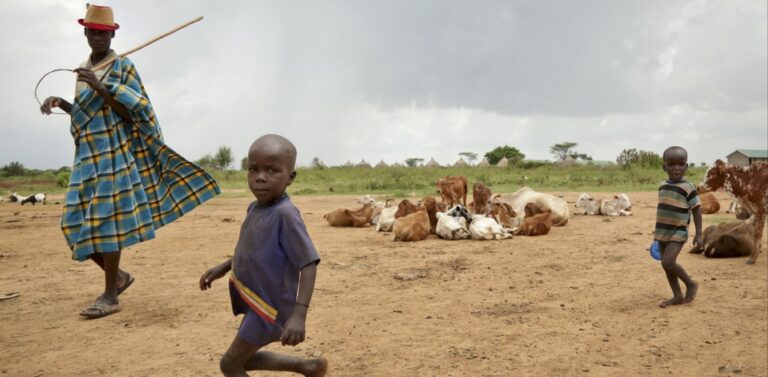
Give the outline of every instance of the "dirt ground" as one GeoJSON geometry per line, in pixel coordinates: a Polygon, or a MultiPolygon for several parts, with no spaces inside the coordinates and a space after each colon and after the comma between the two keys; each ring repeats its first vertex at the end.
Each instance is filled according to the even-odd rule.
{"type": "MultiPolygon", "coordinates": [[[[393,243],[390,233],[376,233],[373,228],[330,228],[321,216],[335,207],[356,207],[354,196],[295,196],[322,260],[308,321],[306,342],[294,348],[270,345],[271,350],[307,357],[324,356],[331,362],[330,376],[768,376],[768,255],[762,254],[755,265],[745,265],[745,258],[716,260],[682,252],[679,261],[700,284],[698,299],[691,304],[663,309],[657,304],[671,295],[659,263],[651,259],[647,250],[653,236],[656,192],[629,193],[635,206],[632,218],[572,217],[567,226],[553,229],[549,235],[498,241],[445,241],[434,237],[419,243],[393,243]]],[[[16,203],[0,203],[0,293],[21,292],[19,297],[0,301],[0,376],[218,376],[218,361],[234,336],[240,320],[231,314],[226,280],[217,281],[211,291],[201,292],[196,285],[201,273],[231,256],[249,198],[217,198],[159,231],[157,239],[125,250],[121,265],[136,276],[136,281],[121,297],[122,312],[102,319],[86,321],[77,314],[100,294],[103,276],[95,264],[72,262],[59,227],[60,204],[20,206],[16,203]]],[[[705,215],[705,225],[733,218],[723,212],[730,200],[718,193],[723,209],[718,215],[705,215]]],[[[554,193],[573,203],[579,193],[554,193]]],[[[286,374],[252,372],[254,376],[281,376],[286,374]]]]}

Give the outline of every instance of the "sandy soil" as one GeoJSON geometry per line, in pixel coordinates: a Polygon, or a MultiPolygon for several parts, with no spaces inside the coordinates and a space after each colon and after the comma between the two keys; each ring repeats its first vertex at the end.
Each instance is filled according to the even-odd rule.
{"type": "MultiPolygon", "coordinates": [[[[627,218],[572,217],[568,225],[541,237],[518,237],[503,241],[446,241],[434,238],[414,244],[392,243],[390,234],[376,233],[373,228],[330,228],[321,216],[331,208],[356,206],[353,196],[294,197],[323,259],[308,321],[308,340],[295,348],[270,345],[271,350],[302,356],[324,356],[332,362],[329,376],[767,376],[768,372],[768,256],[763,253],[754,266],[745,265],[745,258],[719,260],[683,253],[679,261],[701,285],[696,302],[663,310],[656,305],[671,294],[660,266],[647,252],[654,220],[655,192],[631,193],[635,215],[627,218]]],[[[216,199],[160,231],[157,239],[125,250],[122,265],[136,276],[136,283],[121,296],[122,312],[96,321],[82,320],[77,314],[100,294],[103,276],[93,263],[72,262],[58,226],[61,205],[20,206],[15,203],[0,203],[0,294],[19,291],[20,297],[0,301],[0,376],[218,376],[218,360],[234,336],[240,320],[232,316],[225,281],[217,281],[211,291],[200,292],[196,282],[206,269],[224,260],[232,252],[249,198],[216,199]]],[[[732,218],[722,213],[705,217],[705,224],[732,218]]],[[[556,193],[572,203],[579,193],[556,193]]],[[[728,199],[723,193],[720,204],[727,209],[728,199]]],[[[283,376],[276,372],[251,375],[283,376]]]]}

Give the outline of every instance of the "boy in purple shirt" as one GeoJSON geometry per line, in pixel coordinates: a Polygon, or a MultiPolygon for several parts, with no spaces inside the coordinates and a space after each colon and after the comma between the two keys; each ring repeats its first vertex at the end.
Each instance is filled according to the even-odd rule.
{"type": "Polygon", "coordinates": [[[320,259],[298,211],[285,192],[295,177],[296,149],[290,141],[278,135],[265,135],[256,140],[250,148],[248,156],[248,186],[258,200],[249,205],[233,258],[205,272],[199,282],[201,291],[208,289],[213,281],[224,276],[230,269],[230,296],[234,314],[244,314],[244,318],[236,336],[219,364],[224,376],[247,376],[246,371],[255,370],[291,371],[308,376],[324,376],[328,366],[326,358],[304,359],[259,350],[268,344],[280,340],[283,345],[297,345],[305,339],[305,321],[314,286],[317,265],[320,259]]]}

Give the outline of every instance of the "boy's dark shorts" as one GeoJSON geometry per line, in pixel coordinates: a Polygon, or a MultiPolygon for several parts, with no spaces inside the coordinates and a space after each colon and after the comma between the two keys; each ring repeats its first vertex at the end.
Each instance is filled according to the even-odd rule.
{"type": "Polygon", "coordinates": [[[245,313],[237,334],[240,338],[254,346],[261,347],[273,342],[280,340],[282,332],[281,326],[277,323],[272,324],[254,312],[252,309],[248,308],[245,313]]]}

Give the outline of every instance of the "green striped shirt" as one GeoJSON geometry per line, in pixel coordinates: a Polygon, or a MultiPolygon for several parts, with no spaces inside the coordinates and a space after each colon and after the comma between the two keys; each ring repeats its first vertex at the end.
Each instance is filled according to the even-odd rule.
{"type": "Polygon", "coordinates": [[[687,241],[688,235],[688,226],[690,222],[691,210],[700,204],[700,200],[695,186],[689,182],[684,180],[673,182],[667,180],[658,188],[659,196],[654,239],[666,242],[671,241],[683,243],[687,241]]]}

